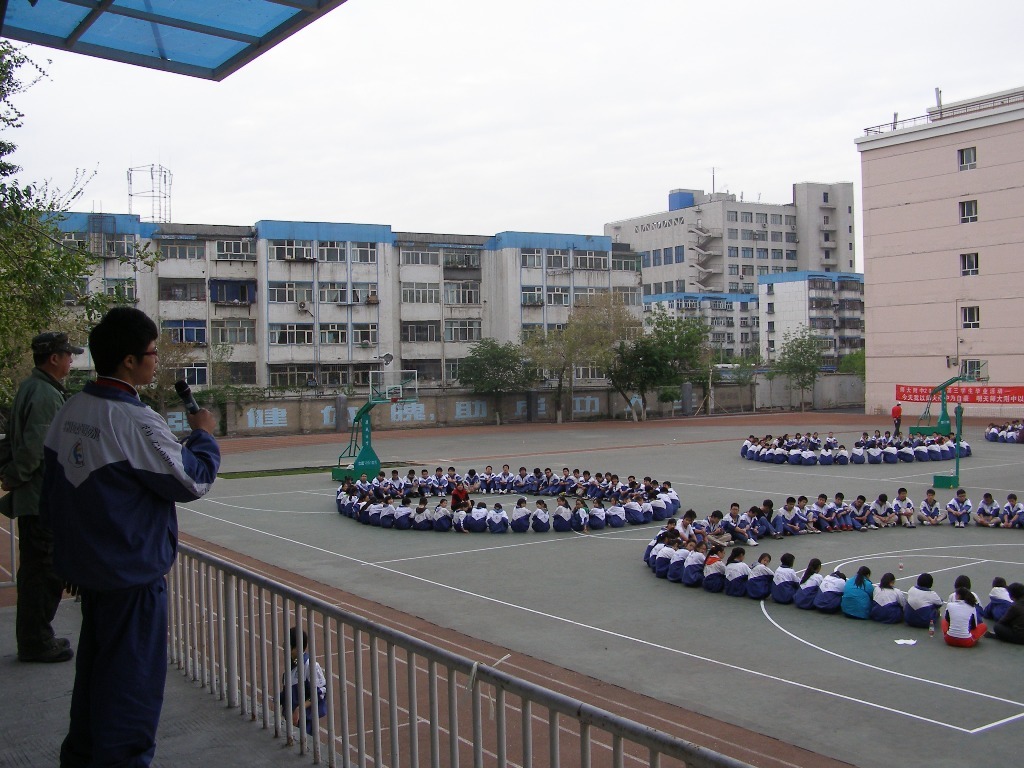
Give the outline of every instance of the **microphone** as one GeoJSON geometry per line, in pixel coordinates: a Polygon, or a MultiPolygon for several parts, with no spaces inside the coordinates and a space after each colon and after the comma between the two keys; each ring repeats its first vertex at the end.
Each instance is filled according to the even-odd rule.
{"type": "Polygon", "coordinates": [[[195,399],[189,386],[185,380],[179,380],[174,383],[174,388],[189,414],[194,414],[198,412],[200,408],[195,399]]]}

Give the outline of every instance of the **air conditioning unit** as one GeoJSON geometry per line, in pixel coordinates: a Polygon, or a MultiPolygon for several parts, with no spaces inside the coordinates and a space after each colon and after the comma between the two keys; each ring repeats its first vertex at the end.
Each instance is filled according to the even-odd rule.
{"type": "Polygon", "coordinates": [[[766,229],[768,228],[768,224],[769,223],[765,222],[761,224],[762,228],[766,229]]]}
{"type": "Polygon", "coordinates": [[[792,231],[796,231],[797,228],[796,225],[790,225],[790,230],[792,231]]]}
{"type": "Polygon", "coordinates": [[[308,307],[308,303],[305,301],[298,301],[296,306],[297,306],[298,311],[303,312],[307,311],[308,307]]]}

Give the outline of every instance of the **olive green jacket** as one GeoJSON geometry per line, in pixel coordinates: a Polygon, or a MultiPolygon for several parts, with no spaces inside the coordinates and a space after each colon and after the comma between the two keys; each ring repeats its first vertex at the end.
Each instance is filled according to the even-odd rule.
{"type": "MultiPolygon", "coordinates": [[[[46,434],[57,413],[64,404],[67,394],[61,383],[40,368],[34,368],[30,376],[20,384],[12,406],[5,442],[9,443],[9,456],[0,457],[0,476],[14,489],[0,500],[0,513],[13,517],[38,514],[43,477],[43,445],[46,434]]],[[[8,453],[0,450],[0,456],[8,453]]]]}

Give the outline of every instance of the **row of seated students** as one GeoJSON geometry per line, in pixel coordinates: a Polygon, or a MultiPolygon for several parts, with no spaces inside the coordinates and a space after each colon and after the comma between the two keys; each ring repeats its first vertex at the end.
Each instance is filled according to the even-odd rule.
{"type": "Polygon", "coordinates": [[[746,561],[746,549],[735,546],[726,556],[724,546],[689,542],[684,545],[678,531],[667,528],[658,536],[662,539],[645,553],[645,561],[656,577],[708,592],[795,605],[799,608],[833,614],[841,612],[851,618],[934,629],[939,624],[948,645],[971,647],[988,631],[985,619],[997,622],[991,635],[1015,644],[1024,644],[1024,584],[1009,584],[1001,577],[994,578],[987,605],[983,607],[967,576],[961,575],[955,580],[953,593],[945,602],[933,589],[933,577],[928,573],[919,574],[916,585],[905,593],[895,586],[896,576],[891,573],[885,573],[877,586],[872,583],[870,570],[864,565],[849,579],[840,570],[823,576],[820,558],[811,558],[801,577],[794,569],[795,557],[790,553],[782,554],[779,569],[772,571],[770,553],[761,553],[752,567],[746,561]]]}
{"type": "Polygon", "coordinates": [[[365,473],[354,484],[356,489],[371,498],[434,497],[451,496],[456,492],[468,494],[503,495],[564,496],[597,500],[625,502],[640,492],[650,495],[665,492],[673,494],[670,483],[658,483],[647,476],[640,482],[631,474],[623,482],[618,475],[611,472],[597,472],[563,467],[560,473],[553,472],[551,468],[535,468],[531,474],[525,467],[520,467],[517,473],[510,472],[509,465],[504,464],[500,473],[494,473],[489,464],[481,474],[471,467],[464,476],[459,474],[453,466],[444,471],[439,465],[431,475],[427,469],[421,469],[419,475],[411,468],[403,478],[397,470],[391,470],[390,477],[382,470],[372,481],[365,473]]]}
{"type": "Polygon", "coordinates": [[[991,442],[1014,443],[1024,443],[1024,422],[1017,421],[1002,424],[990,423],[986,429],[985,434],[985,440],[991,442]]]}
{"type": "MultiPolygon", "coordinates": [[[[894,437],[881,436],[877,439],[869,437],[865,432],[849,451],[844,444],[831,445],[836,441],[827,439],[820,449],[812,448],[813,443],[805,440],[796,442],[783,438],[773,439],[771,434],[761,439],[751,435],[743,442],[739,455],[747,460],[778,464],[802,465],[895,464],[902,462],[950,460],[956,458],[957,448],[953,440],[940,435],[923,438],[904,439],[898,434],[894,437]]],[[[961,438],[958,451],[962,459],[972,454],[969,443],[961,438]]]]}
{"type": "Polygon", "coordinates": [[[484,501],[473,502],[469,497],[442,498],[438,500],[420,497],[415,508],[410,495],[398,499],[389,496],[379,499],[359,491],[351,485],[344,485],[337,491],[336,502],[338,513],[365,524],[401,530],[425,530],[467,533],[485,532],[496,533],[557,532],[584,532],[664,521],[678,510],[680,502],[673,492],[659,490],[655,493],[636,492],[623,503],[613,499],[606,505],[601,500],[571,499],[563,495],[557,498],[552,512],[544,499],[538,499],[531,508],[526,497],[519,497],[514,504],[497,502],[490,506],[484,501]]]}

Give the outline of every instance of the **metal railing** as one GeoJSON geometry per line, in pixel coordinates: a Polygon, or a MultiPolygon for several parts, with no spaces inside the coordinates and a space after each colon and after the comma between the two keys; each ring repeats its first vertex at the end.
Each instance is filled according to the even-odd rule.
{"type": "Polygon", "coordinates": [[[938,107],[930,109],[928,114],[900,120],[895,118],[888,123],[865,128],[865,136],[877,135],[932,123],[943,120],[1024,102],[1024,92],[1016,92],[995,98],[949,107],[938,107]]]}
{"type": "Polygon", "coordinates": [[[616,767],[685,765],[691,768],[744,768],[747,764],[555,692],[370,621],[187,545],[179,545],[179,555],[168,578],[170,615],[168,661],[240,713],[258,722],[318,764],[367,767],[484,765],[513,766],[607,765],[616,767]],[[327,680],[326,715],[307,714],[312,732],[281,712],[295,712],[289,683],[289,630],[301,626],[307,635],[309,659],[320,662],[327,680]]]}

